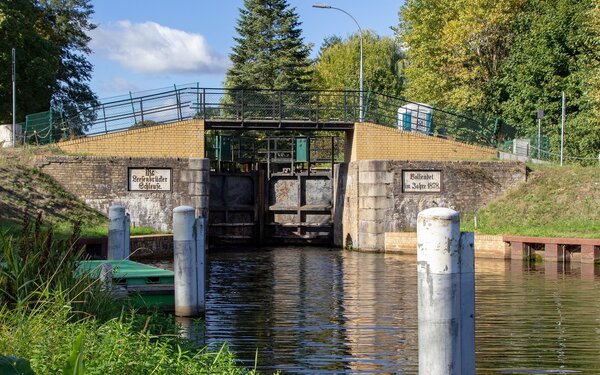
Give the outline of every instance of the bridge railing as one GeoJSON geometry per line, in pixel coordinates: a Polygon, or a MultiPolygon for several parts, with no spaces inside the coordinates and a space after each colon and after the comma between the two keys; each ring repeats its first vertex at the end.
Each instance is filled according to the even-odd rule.
{"type": "Polygon", "coordinates": [[[337,122],[352,123],[358,121],[358,93],[338,91],[285,91],[234,89],[200,89],[199,100],[194,104],[197,111],[195,117],[209,121],[214,120],[224,120],[240,122],[259,121],[266,122],[325,123],[333,123],[337,122]]]}
{"type": "MultiPolygon", "coordinates": [[[[360,121],[359,91],[287,91],[211,88],[202,88],[196,83],[165,89],[134,93],[109,99],[86,108],[85,112],[69,117],[55,114],[49,117],[50,121],[48,134],[53,136],[41,143],[48,143],[67,138],[105,134],[159,124],[165,124],[194,118],[217,122],[247,123],[252,122],[306,124],[308,129],[313,124],[355,123],[360,121]]],[[[380,94],[364,92],[364,121],[425,134],[453,139],[464,142],[495,146],[499,130],[478,120],[424,104],[410,102],[403,99],[380,94]]],[[[41,135],[39,131],[36,135],[37,142],[41,135]]]]}

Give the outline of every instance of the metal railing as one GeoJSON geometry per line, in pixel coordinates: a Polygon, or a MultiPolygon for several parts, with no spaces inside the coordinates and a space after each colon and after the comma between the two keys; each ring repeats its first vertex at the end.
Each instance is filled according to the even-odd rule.
{"type": "MultiPolygon", "coordinates": [[[[35,129],[35,138],[37,143],[49,143],[68,138],[104,134],[160,124],[166,124],[189,119],[202,119],[210,123],[252,123],[295,124],[296,129],[305,125],[308,130],[313,124],[330,125],[333,130],[336,124],[352,124],[360,121],[359,91],[291,91],[209,88],[202,88],[196,83],[171,88],[135,93],[109,99],[87,107],[84,113],[69,117],[55,113],[46,117],[48,124],[35,129]]],[[[495,147],[498,139],[502,139],[502,131],[492,122],[482,122],[473,118],[423,104],[411,102],[404,99],[375,93],[365,93],[364,107],[364,121],[429,135],[453,139],[458,141],[495,147]]],[[[33,136],[28,129],[25,138],[33,136]]]]}

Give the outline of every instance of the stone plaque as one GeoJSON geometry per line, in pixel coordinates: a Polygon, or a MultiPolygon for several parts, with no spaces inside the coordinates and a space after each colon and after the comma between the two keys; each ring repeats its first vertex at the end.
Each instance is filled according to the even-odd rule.
{"type": "Polygon", "coordinates": [[[171,191],[171,168],[128,168],[128,191],[171,191]]]}
{"type": "Polygon", "coordinates": [[[441,192],[441,171],[421,170],[404,170],[402,180],[403,188],[403,192],[410,193],[437,193],[441,192]]]}

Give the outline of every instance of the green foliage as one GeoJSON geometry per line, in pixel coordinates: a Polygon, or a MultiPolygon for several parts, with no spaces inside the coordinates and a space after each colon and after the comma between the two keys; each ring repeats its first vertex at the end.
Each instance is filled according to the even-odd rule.
{"type": "Polygon", "coordinates": [[[17,99],[16,106],[17,122],[25,121],[25,114],[43,111],[48,109],[59,64],[59,47],[48,40],[47,35],[50,31],[44,21],[43,11],[37,2],[29,0],[8,0],[0,2],[0,66],[4,67],[0,71],[0,123],[9,123],[12,119],[12,85],[11,52],[12,48],[16,48],[16,77],[17,81],[16,92],[17,99]]]}
{"type": "Polygon", "coordinates": [[[63,374],[74,375],[84,375],[86,372],[85,367],[83,361],[83,341],[85,334],[85,329],[82,329],[81,331],[74,341],[71,353],[65,365],[63,370],[63,374]]]}
{"type": "Polygon", "coordinates": [[[119,307],[109,293],[103,289],[99,282],[86,274],[81,275],[74,272],[77,261],[83,257],[83,250],[75,248],[75,242],[79,236],[79,228],[75,228],[70,238],[65,240],[56,239],[51,226],[45,226],[40,213],[34,222],[26,215],[19,237],[4,233],[0,238],[0,305],[13,309],[23,308],[27,309],[42,305],[55,298],[54,294],[59,293],[62,298],[68,300],[82,317],[91,314],[101,317],[108,317],[114,314],[119,307]]]}
{"type": "Polygon", "coordinates": [[[600,31],[598,6],[591,0],[489,0],[467,1],[433,0],[408,0],[401,9],[398,36],[407,49],[409,63],[406,69],[407,86],[405,95],[411,99],[471,113],[475,115],[487,113],[500,117],[516,128],[518,136],[529,136],[537,133],[536,112],[538,108],[544,109],[543,133],[550,137],[553,153],[559,150],[561,91],[567,95],[566,153],[583,157],[596,157],[600,148],[600,31]]]}
{"type": "Polygon", "coordinates": [[[70,318],[71,312],[68,301],[58,300],[30,311],[19,309],[12,311],[0,308],[0,353],[7,353],[29,360],[34,371],[38,374],[63,374],[64,365],[82,333],[85,329],[85,345],[80,346],[87,374],[250,374],[255,372],[237,366],[233,355],[224,345],[216,352],[198,348],[195,344],[179,337],[179,330],[172,317],[166,318],[156,324],[149,323],[149,317],[135,313],[122,314],[118,317],[104,322],[91,318],[75,321],[70,318]]]}
{"type": "Polygon", "coordinates": [[[0,235],[0,352],[9,356],[0,356],[0,373],[25,375],[38,374],[115,374],[119,373],[138,374],[238,374],[255,373],[236,366],[233,356],[224,346],[216,353],[197,347],[194,343],[179,337],[179,328],[176,324],[174,318],[157,315],[142,315],[132,312],[125,314],[121,302],[104,290],[98,282],[87,275],[74,272],[77,260],[82,255],[71,246],[77,236],[77,230],[70,241],[55,241],[51,229],[44,229],[39,216],[35,223],[27,222],[21,231],[22,238],[0,235]]]}
{"type": "Polygon", "coordinates": [[[292,90],[307,89],[309,84],[309,48],[303,43],[299,20],[294,8],[290,8],[286,0],[244,0],[244,8],[240,8],[240,17],[236,28],[238,35],[235,39],[236,44],[230,56],[233,64],[226,74],[225,87],[230,88],[238,88],[292,90]]]}
{"type": "Polygon", "coordinates": [[[462,230],[473,231],[484,234],[508,234],[532,236],[565,237],[600,238],[600,167],[574,167],[536,166],[525,184],[515,189],[501,199],[490,204],[476,213],[468,213],[463,216],[462,230]],[[474,216],[478,217],[475,229],[474,216]]]}
{"type": "Polygon", "coordinates": [[[91,51],[87,45],[91,38],[86,33],[96,27],[89,21],[93,12],[90,0],[8,0],[0,2],[0,65],[7,68],[0,71],[0,121],[7,123],[12,116],[11,91],[11,49],[16,48],[17,110],[17,122],[24,121],[25,115],[48,110],[51,106],[65,115],[78,128],[94,116],[89,107],[97,102],[97,97],[90,89],[88,83],[91,78],[92,66],[87,60],[87,56],[91,51]]]}
{"type": "MultiPolygon", "coordinates": [[[[346,40],[335,37],[327,38],[321,48],[319,56],[314,66],[313,88],[321,90],[359,90],[360,35],[356,34],[346,40]]],[[[381,37],[372,32],[363,32],[363,54],[364,90],[397,97],[402,93],[402,68],[405,61],[403,54],[395,40],[388,37],[381,37]]]]}
{"type": "Polygon", "coordinates": [[[515,39],[508,56],[503,63],[500,74],[492,80],[492,85],[498,88],[495,99],[499,105],[499,110],[503,117],[516,126],[521,134],[532,135],[537,133],[536,109],[544,109],[545,117],[542,122],[543,132],[550,136],[554,154],[559,152],[560,137],[561,91],[565,92],[567,99],[567,124],[565,146],[570,153],[586,157],[596,157],[600,146],[600,117],[592,111],[600,103],[590,95],[597,82],[593,72],[597,73],[600,62],[600,30],[594,28],[589,17],[591,3],[586,1],[563,0],[543,1],[529,1],[524,11],[519,13],[514,21],[515,39]]]}
{"type": "Polygon", "coordinates": [[[406,95],[411,99],[462,110],[470,110],[479,109],[486,104],[486,84],[490,78],[496,75],[512,39],[511,19],[520,9],[522,0],[479,1],[423,0],[408,0],[401,9],[398,36],[407,48],[409,63],[406,69],[407,85],[406,95]]]}
{"type": "Polygon", "coordinates": [[[87,33],[97,27],[90,20],[93,13],[93,7],[90,0],[41,0],[41,4],[45,18],[49,23],[52,31],[49,37],[50,41],[60,49],[58,68],[56,72],[53,94],[51,100],[51,106],[62,113],[62,116],[69,120],[69,126],[73,129],[79,130],[86,122],[95,119],[95,112],[93,108],[97,103],[97,97],[91,90],[88,83],[91,79],[93,67],[86,57],[92,52],[88,45],[91,39],[87,33]]]}

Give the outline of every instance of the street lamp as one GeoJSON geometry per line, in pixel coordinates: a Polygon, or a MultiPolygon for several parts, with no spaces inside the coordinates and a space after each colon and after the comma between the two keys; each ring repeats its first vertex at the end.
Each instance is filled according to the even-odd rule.
{"type": "Polygon", "coordinates": [[[315,4],[311,6],[315,8],[326,9],[334,9],[342,12],[349,16],[356,24],[358,28],[360,36],[360,53],[359,88],[359,122],[364,122],[364,117],[363,94],[363,35],[362,30],[360,26],[356,20],[351,14],[340,8],[335,7],[325,4],[315,4]]]}

